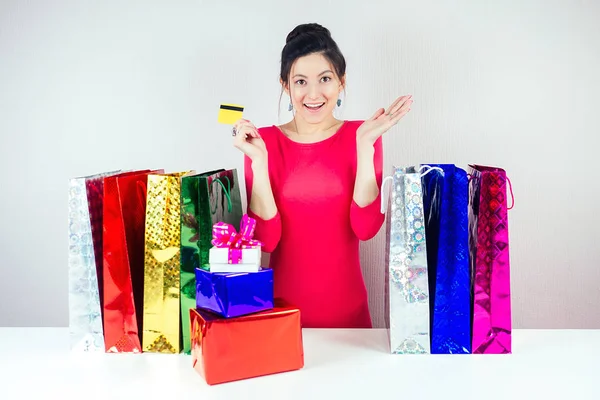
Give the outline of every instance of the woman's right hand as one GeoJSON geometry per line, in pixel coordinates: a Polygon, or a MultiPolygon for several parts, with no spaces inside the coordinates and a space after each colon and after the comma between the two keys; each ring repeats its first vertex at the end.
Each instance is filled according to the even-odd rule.
{"type": "Polygon", "coordinates": [[[234,124],[233,129],[235,130],[234,141],[234,146],[240,150],[252,160],[252,162],[266,162],[268,154],[267,151],[266,146],[257,129],[249,120],[241,119],[234,124]]]}

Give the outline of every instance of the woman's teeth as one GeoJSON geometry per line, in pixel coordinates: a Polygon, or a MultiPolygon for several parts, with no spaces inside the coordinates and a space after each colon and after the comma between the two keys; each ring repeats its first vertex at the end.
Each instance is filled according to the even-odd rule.
{"type": "Polygon", "coordinates": [[[304,106],[312,110],[316,110],[320,108],[324,105],[324,103],[310,104],[306,104],[305,102],[304,106]]]}

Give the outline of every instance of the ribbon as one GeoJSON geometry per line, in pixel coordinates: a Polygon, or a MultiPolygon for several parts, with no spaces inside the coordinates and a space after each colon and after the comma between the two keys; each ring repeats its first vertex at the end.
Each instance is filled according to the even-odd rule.
{"type": "Polygon", "coordinates": [[[256,225],[256,221],[245,214],[242,218],[239,232],[231,225],[224,222],[219,222],[213,225],[212,234],[213,238],[211,244],[217,248],[228,248],[228,264],[239,264],[242,257],[242,249],[253,248],[264,245],[259,240],[252,239],[256,225]]]}

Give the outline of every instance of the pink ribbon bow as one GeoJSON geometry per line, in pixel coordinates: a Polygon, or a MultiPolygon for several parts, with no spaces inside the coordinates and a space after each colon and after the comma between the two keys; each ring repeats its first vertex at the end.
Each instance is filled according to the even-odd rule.
{"type": "Polygon", "coordinates": [[[213,237],[211,243],[217,248],[228,248],[228,264],[237,264],[241,261],[242,255],[242,249],[253,248],[262,246],[262,242],[252,239],[257,222],[246,214],[243,215],[241,222],[239,234],[233,226],[224,222],[219,222],[213,225],[212,233],[213,237]]]}

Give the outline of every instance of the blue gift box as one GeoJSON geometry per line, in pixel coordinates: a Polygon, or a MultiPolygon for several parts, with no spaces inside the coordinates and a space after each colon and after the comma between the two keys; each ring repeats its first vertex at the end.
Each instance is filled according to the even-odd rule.
{"type": "Polygon", "coordinates": [[[265,268],[257,272],[237,273],[216,273],[196,268],[196,304],[198,308],[211,311],[226,318],[230,318],[267,310],[274,308],[273,277],[273,270],[265,268]]]}

